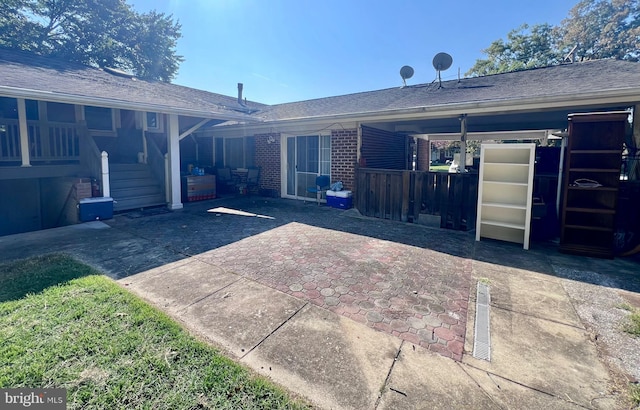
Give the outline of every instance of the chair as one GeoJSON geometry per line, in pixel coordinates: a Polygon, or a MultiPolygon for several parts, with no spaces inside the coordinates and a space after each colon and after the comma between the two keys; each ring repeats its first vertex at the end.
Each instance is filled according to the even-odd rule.
{"type": "Polygon", "coordinates": [[[235,187],[235,183],[232,178],[230,168],[217,168],[217,182],[219,186],[220,191],[227,193],[232,192],[235,187]]]}
{"type": "Polygon", "coordinates": [[[249,195],[252,191],[256,191],[256,193],[258,193],[259,187],[259,179],[260,169],[258,168],[249,168],[247,174],[246,184],[247,188],[247,192],[249,195]]]}
{"type": "Polygon", "coordinates": [[[323,192],[327,191],[330,185],[330,177],[326,175],[318,175],[315,180],[315,186],[307,188],[307,193],[316,193],[316,200],[318,205],[320,204],[320,200],[323,192]]]}

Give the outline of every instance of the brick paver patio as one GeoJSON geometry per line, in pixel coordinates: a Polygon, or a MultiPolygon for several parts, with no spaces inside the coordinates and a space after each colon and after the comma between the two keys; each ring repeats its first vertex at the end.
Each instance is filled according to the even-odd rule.
{"type": "Polygon", "coordinates": [[[294,222],[287,224],[204,253],[197,257],[295,297],[305,299],[314,304],[448,357],[461,360],[463,351],[471,272],[471,260],[415,246],[294,222]]]}

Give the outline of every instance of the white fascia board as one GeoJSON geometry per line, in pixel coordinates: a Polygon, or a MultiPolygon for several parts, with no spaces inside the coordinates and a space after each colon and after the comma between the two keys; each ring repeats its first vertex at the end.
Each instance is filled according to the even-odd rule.
{"type": "MultiPolygon", "coordinates": [[[[549,130],[523,130],[519,131],[506,131],[484,132],[467,132],[467,140],[505,140],[536,139],[544,138],[549,134],[549,130]]],[[[426,139],[430,141],[461,141],[461,133],[433,133],[431,134],[413,134],[412,136],[417,138],[426,139]]]]}
{"type": "Polygon", "coordinates": [[[335,121],[329,117],[324,119],[310,122],[285,122],[274,124],[255,123],[242,125],[224,126],[214,126],[204,131],[203,135],[210,135],[216,137],[231,137],[246,136],[260,134],[278,133],[282,135],[296,136],[307,135],[328,135],[332,130],[355,129],[358,127],[358,123],[354,121],[335,121]]]}
{"type": "MultiPolygon", "coordinates": [[[[474,115],[503,114],[560,108],[621,104],[627,104],[634,105],[640,101],[640,87],[630,89],[607,90],[609,91],[557,96],[550,96],[504,100],[494,100],[446,104],[435,106],[425,106],[401,109],[319,116],[302,117],[279,120],[267,120],[255,125],[256,130],[271,130],[271,132],[277,132],[287,126],[295,128],[305,125],[350,122],[364,122],[395,121],[452,117],[457,117],[462,114],[474,115]]],[[[225,126],[220,128],[253,131],[253,125],[247,124],[225,126]]]]}
{"type": "Polygon", "coordinates": [[[212,119],[259,122],[259,118],[253,119],[248,117],[247,115],[239,114],[220,113],[193,109],[179,108],[170,108],[164,105],[139,103],[121,100],[117,100],[98,97],[81,96],[69,94],[2,86],[0,86],[0,96],[16,98],[21,98],[81,105],[89,105],[108,108],[127,109],[136,111],[151,112],[156,112],[166,114],[173,114],[196,117],[202,117],[212,119]]]}

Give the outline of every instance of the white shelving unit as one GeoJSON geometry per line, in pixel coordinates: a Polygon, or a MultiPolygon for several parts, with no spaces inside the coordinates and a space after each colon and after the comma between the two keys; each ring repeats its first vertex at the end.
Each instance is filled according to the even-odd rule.
{"type": "Polygon", "coordinates": [[[529,249],[529,243],[535,152],[535,144],[482,144],[481,149],[476,234],[477,242],[482,237],[524,244],[524,249],[529,249]]]}

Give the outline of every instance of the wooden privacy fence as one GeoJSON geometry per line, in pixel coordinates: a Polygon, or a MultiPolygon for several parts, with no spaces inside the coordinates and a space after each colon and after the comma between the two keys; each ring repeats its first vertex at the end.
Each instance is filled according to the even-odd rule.
{"type": "Polygon", "coordinates": [[[379,218],[433,225],[456,230],[470,230],[475,228],[477,200],[478,174],[473,173],[457,174],[442,172],[429,172],[364,168],[360,168],[356,171],[355,192],[355,206],[362,215],[379,218]]]}

